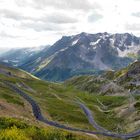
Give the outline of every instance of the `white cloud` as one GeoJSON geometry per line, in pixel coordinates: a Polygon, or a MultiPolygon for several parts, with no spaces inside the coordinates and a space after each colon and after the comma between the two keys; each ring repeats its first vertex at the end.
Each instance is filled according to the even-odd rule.
{"type": "Polygon", "coordinates": [[[89,15],[88,17],[88,21],[91,22],[95,22],[103,18],[103,15],[98,13],[94,11],[94,12],[89,15]]]}
{"type": "Polygon", "coordinates": [[[67,35],[76,34],[82,32],[87,32],[91,33],[100,32],[109,32],[113,33],[118,32],[132,32],[133,34],[140,35],[140,11],[139,6],[140,4],[140,0],[0,0],[0,42],[1,46],[6,47],[25,47],[42,45],[47,44],[52,44],[63,35],[67,35]]]}
{"type": "Polygon", "coordinates": [[[127,30],[132,31],[136,31],[140,32],[140,23],[135,23],[133,24],[126,24],[126,26],[125,26],[127,30]]]}
{"type": "Polygon", "coordinates": [[[134,12],[136,13],[132,13],[132,16],[140,18],[140,12],[134,12]]]}
{"type": "Polygon", "coordinates": [[[50,7],[52,7],[58,10],[58,9],[73,10],[86,10],[86,11],[95,8],[93,9],[98,8],[100,7],[96,1],[86,0],[16,0],[17,5],[22,6],[20,7],[25,6],[29,6],[29,5],[35,8],[39,8],[44,9],[50,7]]]}

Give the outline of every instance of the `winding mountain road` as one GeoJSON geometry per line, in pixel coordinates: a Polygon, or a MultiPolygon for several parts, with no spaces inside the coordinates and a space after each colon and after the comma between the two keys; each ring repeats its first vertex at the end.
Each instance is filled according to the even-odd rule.
{"type": "Polygon", "coordinates": [[[119,137],[125,140],[136,137],[140,136],[140,129],[130,133],[126,134],[119,134],[115,133],[103,128],[103,127],[98,124],[97,124],[92,115],[91,111],[87,108],[85,104],[84,104],[79,101],[76,103],[78,103],[81,109],[82,109],[86,116],[89,122],[94,128],[100,132],[104,132],[108,134],[111,134],[117,137],[119,137]]]}
{"type": "Polygon", "coordinates": [[[78,103],[81,109],[82,109],[86,116],[90,124],[95,128],[96,128],[96,130],[103,132],[109,132],[109,131],[105,129],[96,123],[96,122],[93,117],[91,111],[85,106],[86,105],[78,101],[77,103],[78,103]]]}
{"type": "Polygon", "coordinates": [[[131,133],[125,134],[117,134],[109,131],[99,126],[91,116],[92,116],[90,111],[85,105],[81,103],[80,105],[79,103],[80,106],[84,111],[88,119],[93,126],[98,130],[97,132],[93,131],[87,130],[71,127],[61,124],[57,123],[59,122],[51,121],[49,120],[42,115],[40,107],[38,105],[35,100],[31,99],[33,98],[31,97],[24,92],[20,89],[18,88],[13,84],[9,82],[5,81],[3,81],[5,84],[21,96],[27,101],[31,104],[33,112],[34,115],[36,119],[49,125],[52,126],[63,129],[68,130],[79,132],[81,132],[89,134],[100,135],[107,136],[115,138],[119,138],[124,140],[125,138],[125,140],[139,136],[140,136],[140,129],[131,133]]]}

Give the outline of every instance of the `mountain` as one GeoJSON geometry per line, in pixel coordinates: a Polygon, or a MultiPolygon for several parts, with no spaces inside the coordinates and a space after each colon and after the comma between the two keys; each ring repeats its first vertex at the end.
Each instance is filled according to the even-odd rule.
{"type": "Polygon", "coordinates": [[[14,66],[18,67],[27,71],[45,80],[56,81],[63,81],[71,77],[76,75],[95,74],[99,74],[107,70],[116,70],[128,66],[132,62],[139,59],[140,49],[140,38],[128,33],[120,34],[113,34],[105,33],[89,34],[84,32],[78,35],[68,36],[64,36],[54,44],[49,47],[49,46],[34,48],[27,48],[11,50],[7,52],[0,56],[1,61],[14,66]]]}
{"type": "MultiPolygon", "coordinates": [[[[114,140],[114,138],[108,137],[101,135],[87,135],[87,132],[81,132],[83,133],[73,131],[63,130],[59,128],[56,129],[52,124],[59,126],[60,123],[65,129],[64,125],[67,126],[76,128],[83,129],[90,131],[98,131],[94,129],[100,128],[106,133],[106,130],[118,133],[128,133],[140,128],[139,127],[139,123],[140,117],[139,113],[140,109],[140,100],[139,96],[133,96],[133,91],[131,89],[132,95],[128,92],[125,94],[117,94],[112,92],[111,96],[108,94],[101,94],[97,91],[93,93],[94,92],[89,93],[90,90],[82,89],[88,82],[91,87],[97,87],[97,85],[105,83],[104,87],[108,87],[109,92],[109,86],[106,86],[110,80],[120,87],[122,84],[122,89],[126,83],[129,83],[134,80],[137,75],[137,81],[139,77],[140,62],[136,62],[121,70],[115,72],[111,71],[102,75],[97,79],[96,76],[92,77],[85,78],[86,76],[78,79],[71,85],[60,83],[45,82],[22,70],[0,65],[0,129],[1,139],[15,139],[19,140],[24,139],[29,139],[33,140],[38,139],[43,139],[74,140],[114,140]],[[46,125],[46,123],[40,122],[42,120],[34,116],[35,112],[32,110],[37,103],[41,111],[44,118],[47,118],[47,122],[51,121],[50,126],[46,125]],[[89,122],[87,113],[79,104],[79,102],[87,106],[90,112],[90,119],[92,114],[97,125],[92,126],[92,121],[89,122]],[[76,89],[75,86],[79,85],[79,89],[76,89]],[[90,81],[93,77],[94,82],[90,81]],[[31,104],[32,100],[36,102],[31,104]],[[90,82],[92,82],[92,86],[91,85],[90,82]],[[136,71],[136,75],[134,74],[136,71]],[[85,92],[85,90],[89,92],[85,92]]],[[[130,86],[135,89],[134,83],[130,86]]],[[[135,140],[140,138],[138,137],[133,139],[135,140]]]]}
{"type": "Polygon", "coordinates": [[[41,53],[43,50],[48,48],[50,46],[39,46],[41,47],[26,48],[12,49],[4,53],[0,54],[0,59],[1,61],[10,65],[18,67],[19,66],[25,62],[26,61],[33,57],[39,53],[41,53]]]}
{"type": "Polygon", "coordinates": [[[140,93],[140,61],[135,61],[137,62],[132,63],[128,66],[125,68],[115,71],[107,71],[102,74],[103,75],[95,76],[86,75],[84,76],[80,76],[74,77],[66,81],[65,82],[66,85],[73,86],[77,88],[78,89],[90,92],[90,93],[104,95],[128,95],[130,91],[131,92],[136,95],[139,95],[140,93]]]}
{"type": "Polygon", "coordinates": [[[139,58],[140,48],[140,38],[128,33],[120,34],[111,34],[104,32],[106,33],[102,33],[92,34],[82,33],[77,35],[69,36],[64,36],[47,50],[43,52],[43,56],[36,58],[26,62],[19,67],[30,72],[41,78],[46,80],[57,81],[62,81],[71,77],[75,75],[84,74],[96,74],[106,70],[114,70],[122,68],[139,58]]]}

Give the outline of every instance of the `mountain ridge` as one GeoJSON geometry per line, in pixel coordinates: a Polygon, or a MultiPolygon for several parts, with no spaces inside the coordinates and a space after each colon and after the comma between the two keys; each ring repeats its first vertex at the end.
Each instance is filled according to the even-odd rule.
{"type": "Polygon", "coordinates": [[[43,50],[49,48],[49,45],[46,46],[33,47],[25,48],[11,49],[7,51],[6,52],[1,54],[0,57],[1,62],[3,62],[11,65],[17,67],[23,64],[24,62],[25,64],[25,61],[30,59],[43,51],[45,51],[43,50]]]}
{"type": "MultiPolygon", "coordinates": [[[[90,34],[84,33],[83,33],[73,36],[66,36],[62,37],[59,41],[54,44],[47,53],[46,57],[41,63],[40,61],[40,65],[36,67],[35,71],[33,72],[35,75],[48,80],[59,81],[64,80],[75,75],[80,74],[86,73],[93,74],[106,70],[113,69],[113,70],[121,68],[126,66],[130,63],[137,59],[139,52],[140,38],[138,38],[133,35],[127,33],[123,34],[114,34],[114,35],[106,33],[90,34]],[[112,38],[116,38],[113,40],[114,42],[112,46],[112,38]]],[[[24,66],[25,65],[21,66],[24,70],[24,66]]]]}
{"type": "Polygon", "coordinates": [[[102,33],[90,34],[83,32],[81,33],[76,35],[68,36],[64,36],[50,47],[42,52],[34,56],[29,59],[26,59],[19,67],[45,80],[56,81],[63,81],[73,76],[82,74],[97,74],[107,70],[114,70],[122,68],[127,66],[132,62],[133,62],[138,59],[139,59],[140,49],[140,37],[136,37],[135,35],[127,33],[119,34],[120,33],[112,34],[106,32],[102,33]]]}

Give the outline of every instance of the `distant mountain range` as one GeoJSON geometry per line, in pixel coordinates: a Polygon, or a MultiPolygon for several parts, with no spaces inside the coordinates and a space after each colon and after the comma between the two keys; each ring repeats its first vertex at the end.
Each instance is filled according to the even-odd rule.
{"type": "Polygon", "coordinates": [[[44,48],[38,52],[33,52],[25,54],[23,50],[19,52],[11,52],[3,54],[3,61],[14,62],[13,65],[17,66],[29,72],[30,72],[39,77],[46,80],[57,81],[62,81],[71,77],[75,75],[86,74],[95,74],[103,71],[110,70],[114,70],[119,69],[125,67],[132,62],[139,59],[140,49],[140,37],[137,37],[132,34],[125,33],[123,34],[110,34],[105,32],[105,33],[90,34],[86,33],[82,33],[77,35],[69,36],[64,36],[53,45],[50,47],[44,48]]]}
{"type": "Polygon", "coordinates": [[[0,58],[1,62],[9,64],[17,67],[23,64],[25,63],[23,62],[25,62],[36,55],[39,54],[41,55],[44,50],[46,51],[49,47],[49,45],[47,46],[42,46],[29,48],[25,48],[11,49],[1,54],[0,53],[0,58]]]}

